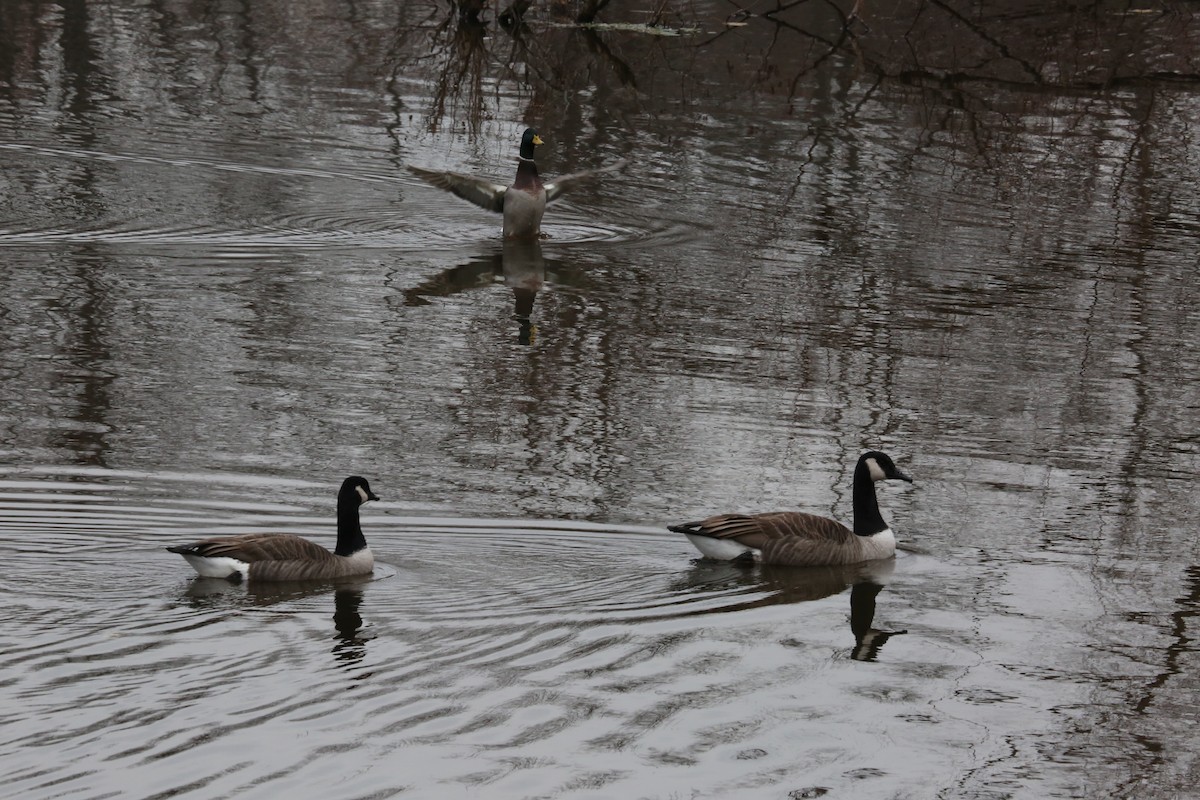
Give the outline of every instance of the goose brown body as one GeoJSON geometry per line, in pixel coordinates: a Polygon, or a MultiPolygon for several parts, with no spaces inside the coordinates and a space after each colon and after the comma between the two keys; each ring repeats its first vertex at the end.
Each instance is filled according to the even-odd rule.
{"type": "Polygon", "coordinates": [[[336,549],[332,552],[313,542],[295,535],[262,533],[210,538],[183,545],[167,547],[168,551],[182,555],[201,575],[208,577],[240,578],[244,576],[253,581],[283,581],[326,580],[366,574],[373,570],[374,559],[362,533],[359,517],[359,506],[370,500],[378,500],[365,479],[352,475],[343,482],[338,498],[338,536],[336,549]]]}
{"type": "Polygon", "coordinates": [[[301,537],[288,534],[247,534],[236,536],[212,538],[188,545],[168,548],[171,552],[208,559],[231,559],[248,564],[247,577],[252,580],[285,581],[338,578],[369,573],[373,570],[373,555],[368,547],[347,556],[339,556],[323,547],[301,537]]]}
{"type": "Polygon", "coordinates": [[[911,478],[896,468],[890,457],[875,450],[861,456],[855,470],[853,488],[854,528],[829,518],[795,511],[770,512],[750,515],[728,514],[713,516],[699,521],[669,526],[669,530],[686,534],[691,542],[706,556],[724,560],[749,558],[771,564],[798,566],[841,565],[892,557],[895,552],[895,538],[879,512],[874,486],[875,481],[893,479],[911,482],[911,478]]]}
{"type": "Polygon", "coordinates": [[[894,537],[857,537],[851,529],[832,519],[806,513],[785,511],[748,515],[731,514],[714,516],[697,522],[671,527],[673,531],[719,539],[731,540],[746,548],[749,555],[758,550],[758,559],[765,563],[796,566],[841,565],[887,557],[894,553],[894,537]]]}

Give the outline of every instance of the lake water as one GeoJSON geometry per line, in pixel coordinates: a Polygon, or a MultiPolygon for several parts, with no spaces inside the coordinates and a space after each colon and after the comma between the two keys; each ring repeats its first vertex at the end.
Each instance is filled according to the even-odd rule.
{"type": "Polygon", "coordinates": [[[705,2],[612,6],[588,29],[570,23],[580,6],[534,6],[517,29],[429,3],[10,2],[0,13],[0,526],[8,626],[0,632],[0,796],[18,798],[1188,798],[1200,792],[1198,717],[1200,384],[1199,103],[1190,57],[1200,44],[1200,25],[1181,7],[1102,4],[1047,13],[1017,2],[860,4],[799,4],[780,12],[705,2]],[[867,448],[885,449],[916,482],[880,486],[880,504],[903,546],[895,561],[822,571],[707,563],[667,525],[718,512],[801,509],[849,520],[852,463],[867,448]],[[202,579],[163,547],[209,534],[290,531],[332,546],[335,490],[347,474],[364,474],[383,501],[363,507],[364,530],[379,563],[370,579],[339,585],[238,585],[202,579]],[[410,176],[407,163],[511,179],[520,131],[532,123],[543,135],[537,162],[546,176],[630,161],[550,206],[538,245],[503,245],[499,219],[410,176]]]}

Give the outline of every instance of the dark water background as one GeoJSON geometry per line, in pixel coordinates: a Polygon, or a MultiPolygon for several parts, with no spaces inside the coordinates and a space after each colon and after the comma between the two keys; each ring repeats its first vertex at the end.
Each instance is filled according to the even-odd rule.
{"type": "Polygon", "coordinates": [[[0,795],[17,798],[726,798],[1186,798],[1198,794],[1197,663],[1200,370],[1198,25],[1191,4],[870,3],[834,4],[614,3],[591,29],[573,25],[584,6],[532,6],[522,27],[502,28],[494,8],[382,2],[83,2],[5,2],[0,17],[0,530],[7,625],[0,634],[0,795]],[[849,518],[849,467],[866,447],[887,449],[917,483],[881,490],[881,506],[907,548],[894,563],[842,570],[747,569],[704,562],[663,525],[712,512],[797,508],[849,518]],[[347,473],[365,474],[385,501],[365,507],[365,530],[381,566],[357,585],[247,587],[201,581],[162,547],[200,534],[290,530],[330,544],[335,486],[347,473]],[[412,179],[406,163],[508,177],[524,125],[541,130],[540,169],[550,176],[630,159],[629,169],[588,185],[550,208],[539,247],[503,247],[498,219],[412,179]]]}

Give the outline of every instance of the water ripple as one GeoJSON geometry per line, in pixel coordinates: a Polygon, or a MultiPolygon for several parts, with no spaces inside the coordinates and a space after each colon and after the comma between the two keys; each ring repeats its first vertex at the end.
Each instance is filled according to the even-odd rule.
{"type": "MultiPolygon", "coordinates": [[[[311,214],[262,221],[258,228],[220,229],[181,226],[140,228],[125,226],[75,230],[59,228],[0,229],[0,246],[26,247],[67,244],[137,245],[147,249],[204,248],[223,258],[236,258],[242,250],[250,258],[263,249],[368,248],[402,251],[425,251],[457,247],[467,243],[499,239],[499,221],[457,221],[451,226],[444,219],[418,214],[401,215],[395,208],[372,213],[359,208],[354,215],[311,214]]],[[[692,235],[692,228],[679,224],[665,224],[657,228],[640,227],[627,223],[603,223],[561,218],[544,226],[547,244],[621,243],[648,242],[664,245],[684,241],[692,235]]]]}
{"type": "MultiPolygon", "coordinates": [[[[289,207],[263,203],[260,216],[253,215],[231,228],[225,215],[205,221],[212,211],[205,202],[175,222],[162,218],[170,213],[166,208],[156,215],[161,224],[146,226],[140,207],[137,219],[118,219],[76,228],[30,220],[8,219],[8,227],[0,229],[0,247],[40,247],[68,244],[103,244],[152,250],[205,249],[218,258],[254,258],[264,250],[333,248],[384,249],[404,252],[435,250],[499,238],[501,220],[448,195],[422,190],[419,201],[406,202],[400,194],[418,186],[414,179],[351,170],[280,167],[207,158],[113,152],[71,147],[52,147],[0,141],[0,151],[56,161],[79,160],[286,178],[312,184],[297,192],[304,200],[289,207]],[[351,192],[353,185],[383,187],[394,192],[382,198],[377,189],[351,192]],[[307,205],[320,209],[295,210],[307,205]]],[[[677,243],[695,235],[696,223],[681,219],[647,219],[640,209],[605,209],[602,222],[588,211],[557,203],[543,228],[548,242],[567,244],[625,243],[677,243]]]]}
{"type": "Polygon", "coordinates": [[[21,624],[0,631],[0,671],[12,711],[0,744],[13,754],[0,776],[23,797],[65,792],[100,797],[139,777],[157,780],[165,792],[224,797],[269,787],[271,795],[329,782],[313,765],[333,753],[362,770],[361,792],[339,785],[342,796],[374,795],[401,787],[376,768],[403,752],[404,763],[427,765],[415,782],[426,791],[486,791],[526,796],[531,779],[540,793],[563,794],[556,786],[580,776],[555,753],[589,753],[589,785],[622,786],[630,777],[601,765],[632,746],[664,764],[692,764],[706,748],[739,748],[782,726],[809,736],[811,725],[744,704],[783,676],[827,668],[830,653],[852,645],[840,592],[865,576],[854,570],[776,572],[696,561],[686,542],[662,529],[568,521],[438,518],[413,515],[411,504],[373,503],[364,513],[364,529],[380,562],[374,576],[331,584],[241,585],[197,577],[162,545],[198,535],[251,530],[297,532],[329,545],[332,539],[330,486],[265,477],[57,468],[0,476],[0,540],[13,544],[8,599],[21,624]],[[806,614],[803,626],[795,603],[825,599],[806,614]],[[66,755],[47,768],[46,749],[66,755]]]}
{"type": "Polygon", "coordinates": [[[0,142],[0,151],[19,152],[54,158],[65,158],[117,163],[128,163],[204,169],[230,172],[347,180],[370,183],[394,183],[395,179],[388,176],[304,168],[282,167],[175,156],[160,156],[141,154],[119,153],[80,148],[51,147],[8,142],[0,142]]]}

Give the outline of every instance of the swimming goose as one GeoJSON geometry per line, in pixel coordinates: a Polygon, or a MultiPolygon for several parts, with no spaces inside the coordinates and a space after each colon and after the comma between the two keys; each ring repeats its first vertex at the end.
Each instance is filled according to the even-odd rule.
{"type": "Polygon", "coordinates": [[[503,213],[503,235],[505,239],[535,240],[540,236],[540,223],[547,205],[582,180],[602,172],[618,169],[624,166],[623,162],[599,169],[561,176],[552,182],[544,183],[540,179],[534,157],[535,147],[544,143],[532,127],[523,132],[517,169],[513,184],[507,187],[479,177],[453,172],[431,170],[410,165],[408,169],[434,186],[446,190],[486,210],[503,213]]]}
{"type": "Polygon", "coordinates": [[[668,527],[672,531],[684,533],[704,556],[719,560],[750,559],[768,564],[799,566],[817,566],[847,564],[893,557],[895,552],[896,539],[879,512],[874,483],[883,480],[900,480],[912,483],[912,479],[897,468],[890,457],[880,451],[869,451],[859,458],[853,475],[853,530],[830,518],[799,512],[773,512],[750,515],[728,514],[668,527]]]}
{"type": "Polygon", "coordinates": [[[367,481],[363,477],[352,476],[345,479],[338,494],[337,511],[337,545],[332,553],[323,547],[295,535],[265,533],[211,538],[184,545],[167,547],[168,551],[180,554],[203,576],[240,580],[243,576],[255,581],[327,580],[371,573],[374,565],[372,552],[367,546],[360,524],[359,506],[367,501],[379,499],[371,490],[367,481]]]}

